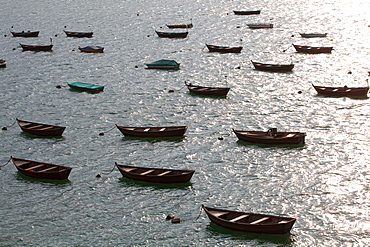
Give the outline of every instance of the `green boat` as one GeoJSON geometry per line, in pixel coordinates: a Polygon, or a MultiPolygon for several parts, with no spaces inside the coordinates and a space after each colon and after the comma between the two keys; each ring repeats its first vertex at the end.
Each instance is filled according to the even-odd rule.
{"type": "Polygon", "coordinates": [[[180,64],[175,61],[176,60],[170,60],[163,59],[150,63],[149,63],[145,65],[149,68],[147,69],[179,69],[180,64]]]}
{"type": "Polygon", "coordinates": [[[83,91],[94,92],[98,92],[103,91],[104,88],[105,87],[100,85],[88,83],[82,82],[67,82],[68,85],[73,89],[83,91]]]}

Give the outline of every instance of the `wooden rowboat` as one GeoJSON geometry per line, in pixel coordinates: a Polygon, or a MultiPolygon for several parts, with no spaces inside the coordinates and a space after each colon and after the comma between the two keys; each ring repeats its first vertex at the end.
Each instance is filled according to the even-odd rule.
{"type": "Polygon", "coordinates": [[[265,71],[283,72],[290,72],[294,68],[294,64],[267,64],[256,62],[255,62],[251,60],[252,63],[255,68],[255,69],[265,71]]]}
{"type": "Polygon", "coordinates": [[[85,91],[89,92],[94,93],[100,92],[104,90],[104,86],[90,83],[80,82],[67,82],[67,83],[72,89],[80,91],[85,91]]]}
{"type": "Polygon", "coordinates": [[[289,233],[292,227],[296,220],[296,218],[279,216],[263,214],[250,213],[237,211],[233,211],[224,209],[212,208],[202,205],[202,207],[211,221],[216,224],[225,228],[238,231],[267,234],[284,234],[289,233]]]}
{"type": "Polygon", "coordinates": [[[166,38],[186,38],[188,34],[188,32],[165,32],[155,31],[159,37],[166,38]]]}
{"type": "Polygon", "coordinates": [[[210,45],[206,44],[206,45],[210,52],[214,52],[227,53],[240,53],[243,48],[244,47],[230,47],[222,46],[210,45]]]}
{"type": "Polygon", "coordinates": [[[267,131],[247,131],[237,130],[233,129],[233,131],[236,135],[239,140],[245,142],[262,144],[271,145],[303,145],[305,142],[305,138],[306,134],[299,132],[277,132],[277,128],[272,128],[267,131]]]}
{"type": "Polygon", "coordinates": [[[166,24],[167,27],[172,29],[179,28],[192,28],[193,26],[193,24],[191,23],[187,23],[189,24],[166,24]]]}
{"type": "Polygon", "coordinates": [[[22,159],[11,157],[12,160],[19,172],[26,176],[34,178],[44,179],[61,180],[68,179],[68,177],[72,169],[72,168],[54,164],[22,159]]]}
{"type": "Polygon", "coordinates": [[[189,182],[195,171],[193,170],[181,170],[169,169],[155,168],[139,167],[124,165],[120,165],[115,163],[117,167],[123,176],[130,179],[149,182],[158,183],[184,183],[189,182]]]}
{"type": "Polygon", "coordinates": [[[53,46],[54,45],[30,45],[20,44],[24,52],[25,51],[51,51],[53,46]]]}
{"type": "Polygon", "coordinates": [[[65,34],[69,37],[75,37],[79,38],[83,37],[87,37],[89,38],[93,36],[93,32],[77,32],[65,31],[64,29],[65,34]]]}
{"type": "Polygon", "coordinates": [[[131,137],[152,138],[176,137],[180,137],[184,135],[188,127],[189,126],[178,126],[156,127],[134,127],[118,126],[116,123],[116,127],[120,130],[123,135],[131,137]]]}
{"type": "Polygon", "coordinates": [[[293,45],[297,52],[304,53],[314,54],[323,53],[331,53],[333,49],[333,47],[316,47],[310,46],[294,45],[293,43],[293,45]]]}
{"type": "Polygon", "coordinates": [[[59,126],[46,124],[31,122],[17,119],[16,120],[20,128],[25,132],[33,135],[42,136],[62,136],[63,133],[66,127],[59,126]]]}
{"type": "Polygon", "coordinates": [[[313,38],[322,37],[326,37],[327,35],[327,33],[300,33],[301,37],[308,38],[313,38]]]}
{"type": "Polygon", "coordinates": [[[38,37],[39,33],[39,31],[32,31],[34,32],[29,31],[25,32],[24,31],[20,32],[11,32],[14,37],[38,37]]]}
{"type": "Polygon", "coordinates": [[[273,28],[273,24],[260,23],[256,23],[254,24],[247,24],[248,27],[252,29],[258,29],[269,28],[273,28]]]}
{"type": "Polygon", "coordinates": [[[328,96],[339,97],[346,97],[344,96],[351,97],[367,97],[367,94],[369,90],[369,86],[365,87],[346,87],[348,86],[340,87],[330,87],[320,86],[316,86],[312,84],[312,85],[317,92],[319,94],[328,96]]]}
{"type": "Polygon", "coordinates": [[[214,96],[218,96],[222,97],[226,96],[230,89],[231,88],[225,87],[211,87],[197,86],[190,84],[189,85],[186,81],[185,84],[187,87],[190,93],[197,94],[197,95],[214,96]]]}
{"type": "Polygon", "coordinates": [[[103,53],[104,51],[104,47],[98,46],[87,46],[85,47],[78,47],[78,48],[81,52],[92,53],[103,53]]]}
{"type": "Polygon", "coordinates": [[[256,15],[260,14],[261,10],[254,10],[250,11],[233,11],[235,15],[256,15]]]}

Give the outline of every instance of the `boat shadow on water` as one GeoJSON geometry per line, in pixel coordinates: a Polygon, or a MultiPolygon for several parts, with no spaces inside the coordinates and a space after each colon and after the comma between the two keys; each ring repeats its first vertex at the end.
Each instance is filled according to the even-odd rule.
{"type": "Polygon", "coordinates": [[[46,179],[32,178],[25,175],[24,175],[18,171],[15,173],[15,177],[17,180],[29,183],[36,183],[53,185],[58,186],[62,186],[71,185],[72,183],[69,179],[59,180],[50,179],[46,179]]]}
{"type": "Polygon", "coordinates": [[[277,144],[273,145],[267,144],[254,143],[246,142],[239,140],[236,142],[240,145],[245,146],[256,146],[264,148],[301,148],[303,149],[305,145],[305,143],[301,144],[277,144]]]}
{"type": "Polygon", "coordinates": [[[171,137],[162,137],[154,138],[136,137],[124,136],[123,138],[122,136],[122,141],[130,141],[134,140],[146,142],[153,142],[151,143],[160,142],[179,142],[183,141],[184,138],[185,140],[185,136],[171,137]]]}
{"type": "Polygon", "coordinates": [[[60,141],[61,140],[65,140],[65,137],[63,136],[41,136],[30,134],[25,132],[21,132],[20,135],[21,136],[27,139],[48,139],[60,141]]]}
{"type": "Polygon", "coordinates": [[[120,177],[119,180],[120,183],[126,187],[128,186],[145,187],[151,187],[155,189],[180,189],[187,190],[188,188],[193,186],[193,183],[189,181],[190,182],[182,183],[158,183],[148,182],[136,180],[129,179],[125,177],[120,177]]]}
{"type": "Polygon", "coordinates": [[[370,98],[366,95],[367,96],[352,96],[348,95],[344,96],[326,95],[321,94],[317,94],[313,97],[324,98],[341,98],[345,99],[347,98],[357,100],[365,100],[370,98]]]}
{"type": "Polygon", "coordinates": [[[69,91],[73,92],[82,93],[95,94],[97,94],[104,91],[90,91],[79,89],[69,88],[69,91]]]}
{"type": "Polygon", "coordinates": [[[290,233],[282,234],[264,234],[252,233],[230,230],[222,227],[212,222],[210,222],[206,229],[214,235],[218,235],[221,237],[230,237],[236,240],[245,241],[249,241],[254,240],[258,242],[258,245],[262,245],[271,243],[275,244],[284,245],[291,245],[294,241],[294,237],[295,236],[290,233]]]}

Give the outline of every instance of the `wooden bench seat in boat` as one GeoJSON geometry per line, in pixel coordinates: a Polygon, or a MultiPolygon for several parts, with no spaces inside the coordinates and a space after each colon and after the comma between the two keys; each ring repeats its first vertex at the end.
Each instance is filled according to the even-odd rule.
{"type": "Polygon", "coordinates": [[[26,169],[24,169],[28,171],[33,170],[40,167],[44,166],[44,164],[38,164],[38,165],[31,167],[30,167],[26,169]]]}
{"type": "Polygon", "coordinates": [[[154,171],[155,170],[152,169],[148,170],[142,173],[139,174],[141,175],[146,175],[154,171]]]}
{"type": "Polygon", "coordinates": [[[157,175],[157,176],[161,176],[165,175],[169,173],[171,173],[171,171],[166,171],[164,172],[163,172],[157,175]]]}
{"type": "Polygon", "coordinates": [[[243,214],[245,215],[241,215],[237,217],[230,220],[230,222],[235,222],[244,218],[248,217],[250,215],[248,214],[243,214]]]}
{"type": "Polygon", "coordinates": [[[248,224],[257,224],[262,222],[270,218],[271,217],[263,217],[265,218],[261,218],[257,220],[250,223],[248,224]]]}
{"type": "Polygon", "coordinates": [[[44,172],[52,170],[58,168],[54,166],[51,167],[47,168],[40,171],[38,172],[44,172]]]}

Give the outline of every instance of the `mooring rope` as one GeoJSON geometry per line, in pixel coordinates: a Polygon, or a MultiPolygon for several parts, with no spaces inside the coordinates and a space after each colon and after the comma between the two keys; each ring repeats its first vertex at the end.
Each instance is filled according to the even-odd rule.
{"type": "Polygon", "coordinates": [[[2,130],[7,130],[7,128],[12,127],[16,122],[16,120],[15,120],[12,125],[3,127],[2,130]]]}
{"type": "Polygon", "coordinates": [[[202,209],[204,208],[200,207],[199,214],[197,218],[194,220],[197,221],[200,216],[202,212],[202,209]]]}
{"type": "Polygon", "coordinates": [[[107,173],[102,172],[102,173],[97,174],[96,178],[97,177],[101,177],[101,174],[108,175],[113,172],[116,166],[117,165],[114,165],[111,171],[107,173]]]}
{"type": "Polygon", "coordinates": [[[5,164],[1,166],[0,167],[0,171],[2,167],[4,167],[10,162],[11,158],[5,163],[7,164],[5,164]]]}
{"type": "Polygon", "coordinates": [[[113,126],[111,129],[105,132],[102,132],[98,134],[101,136],[105,135],[104,134],[109,132],[115,128],[117,126],[113,126]]]}

